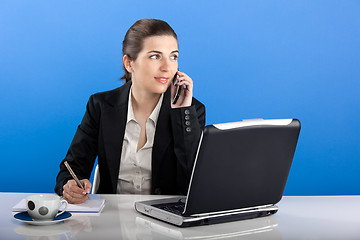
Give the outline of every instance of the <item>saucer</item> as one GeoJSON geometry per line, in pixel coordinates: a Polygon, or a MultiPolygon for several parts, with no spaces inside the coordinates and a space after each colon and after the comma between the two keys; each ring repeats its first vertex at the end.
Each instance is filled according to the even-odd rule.
{"type": "Polygon", "coordinates": [[[15,219],[20,221],[23,222],[34,225],[49,225],[57,223],[65,220],[71,217],[72,216],[71,213],[67,212],[65,212],[57,216],[52,220],[41,221],[33,220],[29,215],[27,212],[21,212],[14,215],[14,217],[15,219]]]}

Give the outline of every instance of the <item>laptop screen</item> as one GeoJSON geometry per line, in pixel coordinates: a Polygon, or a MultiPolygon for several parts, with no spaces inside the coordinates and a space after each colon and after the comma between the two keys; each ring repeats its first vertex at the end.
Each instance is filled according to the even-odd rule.
{"type": "Polygon", "coordinates": [[[274,204],[280,201],[283,193],[294,155],[300,130],[300,122],[295,119],[265,120],[258,119],[232,123],[209,125],[204,129],[194,166],[188,193],[184,216],[233,210],[274,204]]]}

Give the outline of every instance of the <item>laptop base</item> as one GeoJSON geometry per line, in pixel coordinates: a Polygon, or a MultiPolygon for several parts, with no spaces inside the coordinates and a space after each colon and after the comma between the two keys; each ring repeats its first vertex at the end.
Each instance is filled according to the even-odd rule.
{"type": "Polygon", "coordinates": [[[278,211],[277,206],[275,210],[274,207],[269,208],[267,209],[263,209],[260,211],[250,211],[246,213],[235,213],[230,215],[224,216],[217,216],[209,217],[204,219],[191,221],[188,222],[186,221],[181,225],[178,227],[188,227],[206,225],[223,223],[237,221],[250,219],[269,216],[276,213],[278,211]]]}
{"type": "MultiPolygon", "coordinates": [[[[278,211],[278,207],[275,205],[255,207],[244,209],[239,209],[238,211],[234,211],[217,213],[207,214],[203,214],[196,216],[191,216],[187,217],[175,214],[171,212],[166,211],[156,207],[152,204],[157,204],[160,202],[156,200],[149,200],[151,201],[135,202],[135,209],[139,212],[145,215],[179,227],[188,227],[205,225],[236,221],[269,216],[276,213],[278,211]]],[[[174,202],[179,200],[181,198],[174,198],[174,202]]]]}

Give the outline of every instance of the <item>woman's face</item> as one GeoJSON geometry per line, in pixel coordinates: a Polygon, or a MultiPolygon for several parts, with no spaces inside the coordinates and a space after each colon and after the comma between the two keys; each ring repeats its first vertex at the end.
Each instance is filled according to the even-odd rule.
{"type": "Polygon", "coordinates": [[[146,38],[143,43],[143,49],[140,51],[136,60],[130,62],[133,86],[135,88],[152,93],[159,94],[164,93],[167,89],[178,69],[178,64],[177,59],[179,54],[178,49],[178,42],[174,37],[165,35],[163,36],[155,36],[146,38]]]}

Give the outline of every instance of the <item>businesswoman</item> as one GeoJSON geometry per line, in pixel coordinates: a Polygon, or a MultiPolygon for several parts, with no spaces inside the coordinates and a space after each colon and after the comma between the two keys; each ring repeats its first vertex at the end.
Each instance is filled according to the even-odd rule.
{"type": "Polygon", "coordinates": [[[201,132],[205,124],[205,106],[193,97],[193,80],[186,74],[178,70],[178,58],[179,54],[177,36],[173,29],[164,21],[153,19],[143,19],[138,21],[127,31],[123,43],[123,63],[125,84],[116,89],[92,95],[88,101],[85,114],[78,128],[65,158],[61,163],[55,188],[55,192],[71,203],[80,203],[86,200],[86,194],[90,193],[91,185],[89,179],[97,156],[100,176],[100,183],[97,193],[110,194],[186,194],[201,132]],[[79,188],[64,165],[64,161],[67,161],[86,190],[79,188]],[[177,102],[173,102],[177,88],[172,82],[173,78],[178,80],[180,88],[180,94],[177,102]]]}

